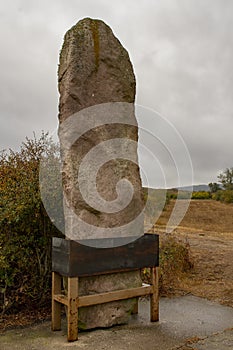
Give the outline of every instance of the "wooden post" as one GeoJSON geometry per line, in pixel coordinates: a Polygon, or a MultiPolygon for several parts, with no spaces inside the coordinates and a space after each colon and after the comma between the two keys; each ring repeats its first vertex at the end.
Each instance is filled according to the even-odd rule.
{"type": "Polygon", "coordinates": [[[151,283],[153,287],[153,295],[152,293],[150,297],[151,315],[151,322],[154,322],[159,320],[159,269],[158,267],[154,267],[152,268],[151,269],[151,283]]]}
{"type": "Polygon", "coordinates": [[[136,302],[133,309],[132,314],[138,314],[138,304],[139,300],[140,299],[136,298],[136,302]]]}
{"type": "Polygon", "coordinates": [[[58,302],[54,300],[54,295],[59,294],[61,294],[61,277],[58,273],[54,272],[52,272],[52,329],[53,331],[60,330],[61,330],[61,304],[58,302]]]}
{"type": "Polygon", "coordinates": [[[78,277],[68,277],[68,298],[67,319],[67,329],[68,327],[67,333],[67,337],[68,341],[74,341],[78,339],[78,287],[78,277]]]}

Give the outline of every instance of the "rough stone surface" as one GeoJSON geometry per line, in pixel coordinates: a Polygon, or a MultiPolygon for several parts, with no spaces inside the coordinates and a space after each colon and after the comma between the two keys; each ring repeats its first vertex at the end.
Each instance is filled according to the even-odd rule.
{"type": "MultiPolygon", "coordinates": [[[[84,19],[66,33],[60,57],[60,62],[58,74],[60,98],[59,111],[60,129],[59,133],[63,152],[63,185],[67,200],[66,211],[66,217],[73,218],[66,221],[66,236],[73,238],[73,230],[83,232],[83,239],[87,238],[89,227],[85,230],[75,218],[70,209],[74,211],[78,218],[84,222],[94,227],[115,228],[132,222],[141,212],[144,204],[142,192],[142,188],[137,161],[137,147],[138,133],[136,119],[134,115],[135,79],[132,66],[127,52],[123,47],[107,25],[98,20],[84,19]],[[89,200],[97,197],[90,176],[93,172],[92,164],[98,157],[103,164],[97,174],[96,188],[101,197],[108,202],[116,200],[118,196],[116,185],[120,179],[127,179],[133,186],[133,199],[124,209],[110,213],[90,205],[80,192],[80,188],[83,183],[89,200]],[[84,174],[79,174],[79,186],[77,186],[77,172],[84,158],[92,149],[96,149],[96,153],[86,166],[84,174]],[[125,115],[125,119],[130,125],[116,123],[112,124],[106,124],[112,121],[112,113],[125,115]],[[106,123],[95,127],[96,116],[99,110],[106,123]],[[113,103],[114,102],[126,103],[128,105],[117,105],[99,108],[100,104],[113,103]],[[119,156],[108,160],[110,149],[112,153],[117,150],[119,156]],[[122,158],[122,153],[133,158],[134,162],[122,158]],[[120,145],[115,146],[112,140],[122,139],[120,145]],[[76,113],[84,110],[83,119],[76,113]],[[133,141],[133,145],[125,144],[126,139],[133,141]],[[87,128],[81,131],[85,122],[89,123],[87,128]],[[68,150],[63,144],[69,143],[68,150]],[[78,130],[75,136],[73,129],[78,130]],[[73,135],[69,135],[72,128],[73,135]],[[105,142],[112,141],[111,145],[105,142]],[[95,107],[87,110],[90,106],[95,107]],[[106,157],[106,162],[102,161],[106,157]]],[[[141,216],[134,226],[126,230],[131,231],[133,235],[137,235],[136,231],[143,231],[143,219],[141,216]]],[[[95,237],[92,231],[92,238],[100,238],[99,230],[95,237]]],[[[125,196],[130,191],[123,191],[125,196]]]]}
{"type": "Polygon", "coordinates": [[[60,57],[60,61],[58,73],[60,98],[59,111],[59,117],[61,122],[73,114],[84,108],[102,103],[115,102],[126,102],[133,103],[135,98],[135,89],[136,85],[132,65],[127,52],[113,34],[111,28],[101,21],[87,18],[80,21],[66,33],[60,57]]]}
{"type": "MultiPolygon", "coordinates": [[[[80,21],[66,33],[63,46],[60,55],[60,61],[58,73],[60,98],[59,109],[59,134],[61,146],[63,165],[62,173],[63,179],[63,187],[66,199],[64,203],[65,219],[65,233],[67,238],[76,239],[78,233],[78,239],[97,238],[119,236],[119,228],[123,227],[120,235],[143,235],[143,218],[141,214],[144,203],[141,180],[137,163],[137,148],[138,132],[136,119],[134,113],[135,86],[135,78],[129,56],[109,27],[103,21],[86,18],[80,21]],[[93,158],[87,162],[83,174],[80,170],[84,157],[91,153],[93,149],[97,150],[93,158]],[[97,160],[101,165],[95,177],[96,193],[91,178],[93,171],[93,165],[97,160]],[[105,208],[99,208],[90,201],[95,201],[97,194],[104,200],[105,208]],[[122,123],[118,122],[113,123],[111,118],[114,113],[124,119],[122,123]],[[110,204],[119,198],[121,199],[115,204],[119,210],[108,211],[110,204]],[[100,110],[106,123],[95,124],[100,110]],[[119,193],[117,186],[122,179],[126,179],[119,193]],[[123,141],[119,144],[107,142],[118,139],[123,141]],[[130,181],[133,195],[127,197],[129,190],[130,181]],[[113,159],[108,157],[110,152],[117,155],[113,159]],[[124,138],[133,142],[128,144],[123,142],[124,138]],[[84,119],[80,119],[80,111],[84,119]],[[86,122],[88,127],[82,127],[86,122]],[[128,159],[123,156],[127,153],[128,159]],[[107,117],[109,112],[109,124],[107,117]],[[123,197],[118,195],[123,193],[123,197]]],[[[125,301],[105,304],[81,310],[79,317],[81,325],[85,328],[103,327],[126,322],[128,316],[134,305],[135,301],[125,301]]],[[[93,289],[98,292],[137,286],[142,283],[138,272],[132,272],[127,274],[117,274],[113,279],[113,275],[83,279],[80,286],[80,293],[93,294],[93,289]]]]}
{"type": "MultiPolygon", "coordinates": [[[[90,307],[80,308],[79,313],[79,329],[88,329],[100,327],[109,327],[114,325],[127,323],[135,305],[137,299],[130,299],[119,302],[112,302],[105,305],[98,305],[90,307]]],[[[123,289],[136,287],[141,284],[141,278],[139,272],[131,272],[127,273],[121,273],[109,275],[98,276],[86,278],[81,278],[80,281],[79,291],[80,295],[94,294],[103,292],[123,289]]]]}

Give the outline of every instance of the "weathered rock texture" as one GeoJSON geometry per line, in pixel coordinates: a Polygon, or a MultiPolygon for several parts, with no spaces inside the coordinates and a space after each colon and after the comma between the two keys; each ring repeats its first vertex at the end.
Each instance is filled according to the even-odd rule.
{"type": "Polygon", "coordinates": [[[103,21],[86,18],[80,21],[66,33],[60,57],[60,61],[58,74],[60,98],[59,111],[59,118],[61,123],[71,115],[84,108],[102,103],[115,102],[126,102],[133,103],[135,98],[135,90],[136,84],[132,66],[127,52],[113,34],[111,29],[103,21]]]}
{"type": "MultiPolygon", "coordinates": [[[[63,188],[66,196],[65,211],[66,236],[74,240],[78,231],[78,238],[84,239],[89,238],[83,227],[79,225],[79,219],[93,227],[112,229],[126,225],[136,219],[141,212],[144,205],[140,175],[138,165],[128,160],[116,158],[107,161],[99,170],[97,174],[96,185],[99,195],[106,201],[114,201],[117,197],[116,185],[119,180],[126,179],[133,185],[133,193],[131,202],[123,209],[116,212],[108,212],[95,208],[86,201],[80,190],[81,183],[86,189],[86,196],[92,197],[92,188],[87,185],[93,162],[89,162],[86,168],[86,173],[77,180],[77,174],[83,159],[97,144],[100,148],[96,157],[109,154],[109,149],[103,141],[113,140],[119,138],[132,140],[137,146],[138,134],[136,119],[134,115],[135,79],[132,66],[127,52],[122,46],[109,27],[103,21],[86,18],[80,21],[66,33],[60,56],[60,61],[58,74],[60,98],[59,113],[60,129],[59,133],[63,160],[63,188]],[[69,129],[79,129],[80,123],[66,123],[70,120],[75,121],[75,115],[89,107],[111,102],[118,102],[127,103],[129,125],[118,123],[112,123],[90,128],[82,135],[77,131],[77,135],[68,148],[64,146],[67,140],[63,141],[70,133],[69,129]],[[72,218],[72,210],[75,215],[77,219],[72,218]],[[72,223],[76,220],[76,225],[72,223]]],[[[128,315],[135,304],[131,301],[124,301],[105,304],[81,310],[79,317],[84,328],[104,327],[126,322],[128,315]]],[[[126,273],[128,274],[109,275],[83,279],[80,284],[80,293],[88,294],[98,291],[108,291],[131,286],[136,287],[142,283],[138,272],[126,273]]],[[[123,142],[119,147],[120,151],[124,151],[137,161],[137,147],[126,146],[123,142]]],[[[139,216],[135,227],[131,226],[131,235],[143,234],[143,217],[139,216]]],[[[95,120],[95,111],[86,119],[95,120]]],[[[97,235],[91,238],[98,238],[99,230],[97,235]]],[[[100,237],[105,237],[105,233],[100,237]]]]}
{"type": "MultiPolygon", "coordinates": [[[[110,327],[114,325],[123,324],[127,323],[131,314],[135,308],[136,299],[127,299],[129,300],[111,302],[107,304],[98,305],[82,308],[79,309],[79,318],[78,327],[83,330],[101,327],[110,327]]],[[[79,296],[99,293],[103,293],[107,291],[111,291],[136,287],[141,286],[141,279],[138,272],[128,272],[122,273],[90,277],[83,277],[79,279],[79,296]]],[[[65,289],[67,284],[67,280],[65,277],[65,289]]]]}

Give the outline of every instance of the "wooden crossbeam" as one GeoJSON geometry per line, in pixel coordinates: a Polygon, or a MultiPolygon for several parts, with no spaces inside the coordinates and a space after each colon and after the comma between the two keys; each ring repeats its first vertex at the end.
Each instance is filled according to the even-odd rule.
{"type": "Polygon", "coordinates": [[[53,299],[57,302],[62,304],[66,306],[68,306],[68,299],[66,295],[60,294],[55,294],[53,297],[53,299]]]}
{"type": "Polygon", "coordinates": [[[78,306],[81,307],[89,306],[94,305],[115,301],[133,298],[136,297],[148,295],[152,293],[153,293],[153,287],[151,286],[141,286],[143,287],[133,288],[103,293],[93,295],[81,296],[78,299],[78,306]]]}
{"type": "MultiPolygon", "coordinates": [[[[84,296],[77,297],[76,303],[78,307],[83,307],[106,303],[110,302],[114,300],[115,301],[133,298],[143,296],[149,295],[153,293],[153,286],[147,284],[140,287],[134,288],[109,292],[96,294],[92,295],[84,296]]],[[[54,300],[64,305],[68,306],[68,299],[66,295],[60,294],[55,294],[53,298],[54,298],[54,300]]]]}

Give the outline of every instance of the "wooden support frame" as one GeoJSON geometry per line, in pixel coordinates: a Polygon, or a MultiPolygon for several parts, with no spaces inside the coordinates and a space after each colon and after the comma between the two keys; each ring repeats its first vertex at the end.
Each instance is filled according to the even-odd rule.
{"type": "Polygon", "coordinates": [[[61,295],[61,277],[58,273],[54,272],[52,272],[52,330],[54,331],[61,330],[61,304],[62,304],[60,300],[56,300],[55,296],[57,295],[61,295]]]}
{"type": "Polygon", "coordinates": [[[78,301],[78,277],[69,277],[68,280],[68,291],[67,299],[68,303],[67,314],[67,335],[68,341],[73,341],[77,340],[78,336],[78,306],[79,308],[78,301]]]}
{"type": "MultiPolygon", "coordinates": [[[[155,267],[151,269],[151,284],[144,284],[140,287],[120,290],[78,297],[78,277],[68,277],[68,288],[67,295],[61,294],[61,290],[57,287],[61,285],[60,284],[62,277],[59,273],[53,272],[52,287],[52,330],[61,330],[61,304],[67,306],[67,340],[70,342],[78,339],[78,308],[81,307],[97,305],[114,301],[127,299],[149,295],[150,297],[150,316],[151,322],[159,321],[159,302],[158,267],[155,267]]],[[[137,303],[133,313],[138,313],[138,300],[137,303]]]]}
{"type": "Polygon", "coordinates": [[[151,269],[151,278],[152,292],[150,295],[150,310],[151,322],[154,322],[159,321],[159,269],[158,267],[154,267],[152,268],[151,269]]]}
{"type": "Polygon", "coordinates": [[[103,249],[99,248],[92,248],[73,241],[55,238],[53,240],[53,255],[52,259],[53,263],[52,282],[52,331],[61,330],[61,305],[67,306],[67,340],[70,342],[78,339],[78,311],[79,307],[83,307],[97,305],[114,301],[137,298],[135,307],[132,313],[137,315],[138,311],[138,297],[150,295],[150,318],[151,322],[159,321],[159,263],[158,259],[159,253],[159,244],[158,235],[146,234],[134,242],[114,248],[103,249]],[[150,284],[144,284],[140,287],[95,294],[91,295],[79,296],[78,291],[79,277],[121,272],[138,270],[145,267],[150,267],[151,273],[151,279],[150,284]],[[61,293],[61,283],[64,276],[68,277],[67,295],[61,293]],[[100,265],[96,266],[92,261],[100,261],[100,256],[102,257],[100,265]]]}

